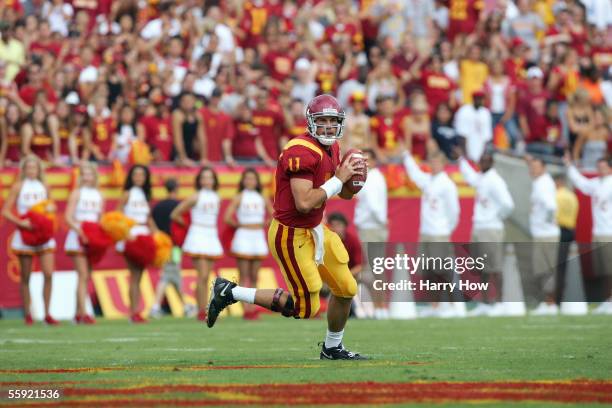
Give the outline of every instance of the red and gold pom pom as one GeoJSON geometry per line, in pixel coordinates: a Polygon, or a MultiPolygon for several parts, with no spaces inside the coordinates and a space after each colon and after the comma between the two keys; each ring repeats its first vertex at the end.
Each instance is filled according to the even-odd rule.
{"type": "Polygon", "coordinates": [[[131,228],[136,224],[135,221],[126,216],[122,213],[117,211],[112,211],[102,215],[100,222],[102,228],[111,238],[115,242],[121,241],[127,239],[131,228]]]}
{"type": "Polygon", "coordinates": [[[171,239],[169,235],[163,232],[156,232],[153,236],[154,241],[156,246],[155,257],[153,262],[153,266],[158,267],[162,266],[169,261],[171,257],[173,244],[171,239]]]}

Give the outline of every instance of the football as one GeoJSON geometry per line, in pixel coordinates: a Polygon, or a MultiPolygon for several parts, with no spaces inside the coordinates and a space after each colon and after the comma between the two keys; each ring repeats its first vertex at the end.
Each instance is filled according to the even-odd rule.
{"type": "MultiPolygon", "coordinates": [[[[356,174],[351,177],[344,185],[354,194],[358,193],[364,185],[367,177],[367,165],[361,174],[356,174]]],[[[340,166],[348,159],[352,161],[360,161],[364,160],[363,152],[358,149],[350,148],[344,155],[341,161],[340,166]]]]}

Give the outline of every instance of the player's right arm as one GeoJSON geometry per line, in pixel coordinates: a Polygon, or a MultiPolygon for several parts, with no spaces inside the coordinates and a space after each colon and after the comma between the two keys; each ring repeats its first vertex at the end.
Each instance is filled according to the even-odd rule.
{"type": "MultiPolygon", "coordinates": [[[[358,174],[362,171],[363,163],[346,160],[343,165],[339,166],[335,172],[335,176],[328,180],[319,188],[313,188],[312,173],[307,167],[305,170],[296,169],[295,176],[290,178],[290,185],[296,208],[299,213],[307,213],[314,209],[319,207],[328,199],[340,193],[343,187],[344,183],[350,179],[352,175],[358,174]]],[[[290,172],[296,167],[290,165],[287,170],[290,172]]],[[[281,159],[284,161],[291,159],[291,157],[281,159]]]]}

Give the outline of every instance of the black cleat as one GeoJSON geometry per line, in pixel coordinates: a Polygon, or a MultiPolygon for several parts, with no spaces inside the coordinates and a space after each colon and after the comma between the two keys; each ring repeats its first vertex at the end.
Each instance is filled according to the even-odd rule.
{"type": "Polygon", "coordinates": [[[323,346],[320,354],[320,359],[323,360],[327,359],[328,360],[369,360],[369,358],[358,353],[351,352],[345,349],[342,344],[336,347],[326,348],[324,342],[319,344],[323,346]]]}
{"type": "Polygon", "coordinates": [[[232,290],[237,284],[226,279],[218,277],[215,280],[211,289],[210,299],[207,308],[207,325],[210,329],[213,327],[219,314],[228,306],[237,302],[233,297],[232,290]]]}

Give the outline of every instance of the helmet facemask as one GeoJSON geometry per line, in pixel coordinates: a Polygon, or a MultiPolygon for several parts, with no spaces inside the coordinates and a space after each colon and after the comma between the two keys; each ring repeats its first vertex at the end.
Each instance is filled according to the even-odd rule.
{"type": "Polygon", "coordinates": [[[339,112],[334,109],[324,109],[324,112],[314,113],[307,110],[306,114],[308,130],[310,135],[318,140],[321,144],[329,146],[334,144],[337,141],[343,137],[345,118],[344,112],[339,112]],[[337,118],[338,123],[334,125],[327,125],[317,124],[316,119],[321,117],[333,117],[337,118]],[[334,135],[329,136],[327,132],[328,127],[335,129],[334,135]],[[317,132],[318,128],[324,129],[323,133],[319,135],[317,132]]]}

